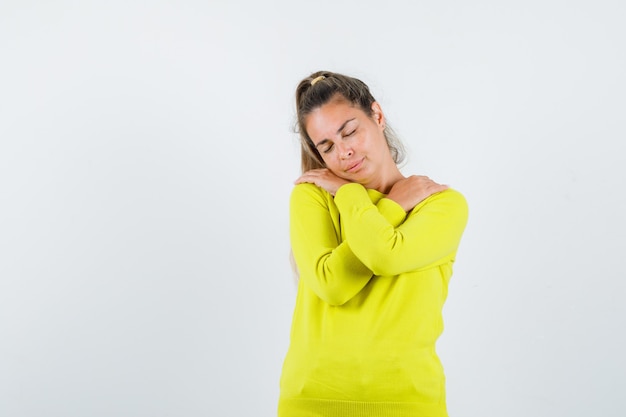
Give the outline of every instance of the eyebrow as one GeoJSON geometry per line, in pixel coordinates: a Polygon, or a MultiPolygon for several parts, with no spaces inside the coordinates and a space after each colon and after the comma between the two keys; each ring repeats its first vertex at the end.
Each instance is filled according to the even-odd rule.
{"type": "MultiPolygon", "coordinates": [[[[338,129],[336,133],[339,134],[345,127],[348,123],[356,119],[355,117],[344,122],[338,129]]],[[[315,144],[315,146],[316,148],[324,144],[330,140],[326,138],[315,144]]]]}

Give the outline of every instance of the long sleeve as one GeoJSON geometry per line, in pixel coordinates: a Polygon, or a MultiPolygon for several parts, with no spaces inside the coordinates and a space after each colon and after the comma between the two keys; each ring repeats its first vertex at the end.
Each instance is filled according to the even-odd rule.
{"type": "Polygon", "coordinates": [[[336,194],[334,201],[340,213],[345,233],[345,239],[356,257],[370,270],[377,275],[394,275],[422,268],[447,260],[455,254],[467,222],[468,210],[465,198],[457,191],[450,189],[430,196],[415,207],[404,222],[395,224],[385,217],[371,201],[365,188],[358,184],[348,184],[341,187],[336,194]]]}
{"type": "Polygon", "coordinates": [[[341,305],[351,298],[365,286],[373,274],[352,252],[347,242],[341,242],[339,225],[333,217],[331,211],[334,207],[330,202],[331,196],[324,193],[316,186],[312,184],[301,184],[294,187],[290,201],[290,238],[293,252],[300,276],[308,287],[323,300],[332,305],[341,305]]]}
{"type": "MultiPolygon", "coordinates": [[[[294,257],[301,278],[316,295],[331,305],[342,305],[362,290],[374,274],[353,252],[347,241],[342,241],[339,213],[331,195],[312,184],[300,184],[293,188],[290,201],[290,238],[294,257]]],[[[398,225],[405,219],[406,214],[395,202],[382,198],[378,203],[381,214],[388,221],[398,225]]]]}

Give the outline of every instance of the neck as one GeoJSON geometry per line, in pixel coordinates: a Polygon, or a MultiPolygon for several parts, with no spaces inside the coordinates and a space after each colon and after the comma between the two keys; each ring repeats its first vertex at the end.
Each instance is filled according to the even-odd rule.
{"type": "Polygon", "coordinates": [[[372,181],[367,184],[363,184],[367,188],[374,189],[384,194],[388,194],[395,183],[400,180],[405,178],[398,168],[394,163],[393,167],[386,171],[381,174],[377,179],[372,181]]]}

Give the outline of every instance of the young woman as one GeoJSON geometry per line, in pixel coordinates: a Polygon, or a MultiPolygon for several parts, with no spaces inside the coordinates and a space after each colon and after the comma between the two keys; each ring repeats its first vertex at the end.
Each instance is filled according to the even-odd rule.
{"type": "Polygon", "coordinates": [[[282,370],[278,411],[279,417],[325,416],[348,417],[352,416],[447,417],[444,372],[435,350],[435,343],[443,329],[442,312],[454,260],[468,217],[467,203],[460,193],[423,176],[404,176],[398,167],[403,155],[402,147],[392,135],[381,107],[361,80],[322,70],[300,81],[296,93],[298,125],[301,138],[302,174],[296,181],[290,200],[290,234],[293,256],[300,276],[289,347],[282,370]]]}

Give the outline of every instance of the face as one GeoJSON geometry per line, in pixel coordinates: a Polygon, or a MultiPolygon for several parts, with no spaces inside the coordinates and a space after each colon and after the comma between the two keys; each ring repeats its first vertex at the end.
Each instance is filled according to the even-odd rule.
{"type": "Polygon", "coordinates": [[[385,119],[379,104],[375,102],[372,106],[373,113],[371,117],[358,108],[342,98],[336,98],[315,110],[306,119],[305,128],[328,168],[336,175],[351,181],[360,183],[366,186],[376,183],[388,170],[396,167],[389,150],[384,134],[385,119]]]}

